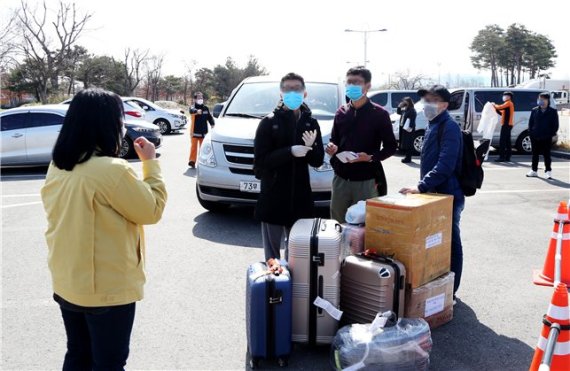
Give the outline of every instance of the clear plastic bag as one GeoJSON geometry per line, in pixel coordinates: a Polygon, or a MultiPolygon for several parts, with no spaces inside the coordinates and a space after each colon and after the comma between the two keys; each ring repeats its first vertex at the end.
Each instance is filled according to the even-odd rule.
{"type": "Polygon", "coordinates": [[[366,201],[359,201],[358,203],[351,206],[348,209],[345,216],[345,219],[347,223],[356,225],[365,223],[366,213],[366,201]]]}
{"type": "Polygon", "coordinates": [[[346,223],[342,225],[341,250],[341,258],[343,259],[350,255],[354,255],[360,253],[364,251],[365,239],[365,227],[361,225],[353,225],[346,223]]]}
{"type": "Polygon", "coordinates": [[[498,122],[498,116],[492,103],[488,102],[484,106],[482,112],[480,120],[478,125],[477,132],[482,134],[482,138],[491,140],[494,134],[495,128],[498,122]]]}
{"type": "Polygon", "coordinates": [[[341,328],[337,333],[332,343],[330,359],[333,370],[347,370],[352,371],[361,370],[406,371],[429,370],[429,357],[432,346],[431,332],[426,321],[422,319],[410,319],[404,318],[397,321],[395,325],[388,326],[371,331],[371,324],[355,324],[341,328]]]}

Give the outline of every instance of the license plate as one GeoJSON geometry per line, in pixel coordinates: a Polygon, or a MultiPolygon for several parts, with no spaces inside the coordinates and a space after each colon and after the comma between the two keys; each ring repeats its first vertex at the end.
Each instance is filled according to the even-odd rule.
{"type": "Polygon", "coordinates": [[[240,191],[244,192],[255,193],[259,193],[260,191],[260,182],[247,182],[243,181],[241,182],[240,183],[240,191]]]}

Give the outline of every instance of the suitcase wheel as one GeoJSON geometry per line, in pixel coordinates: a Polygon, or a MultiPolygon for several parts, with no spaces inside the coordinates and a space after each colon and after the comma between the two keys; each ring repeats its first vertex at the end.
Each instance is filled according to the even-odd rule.
{"type": "Polygon", "coordinates": [[[251,369],[255,369],[259,367],[260,361],[259,359],[250,357],[250,359],[249,364],[251,369]]]}
{"type": "Polygon", "coordinates": [[[288,365],[288,359],[286,358],[278,358],[278,363],[279,367],[287,367],[288,365]]]}

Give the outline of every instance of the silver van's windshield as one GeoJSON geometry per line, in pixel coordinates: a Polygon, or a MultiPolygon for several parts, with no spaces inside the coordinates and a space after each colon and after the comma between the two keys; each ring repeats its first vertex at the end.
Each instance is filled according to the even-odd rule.
{"type": "MultiPolygon", "coordinates": [[[[241,86],[231,101],[225,113],[226,116],[254,117],[262,117],[273,111],[277,105],[280,99],[280,95],[279,82],[258,82],[256,83],[246,83],[241,86]]],[[[318,119],[333,119],[335,114],[341,103],[339,99],[337,84],[319,83],[306,83],[307,96],[305,102],[311,110],[314,117],[318,119]]]]}

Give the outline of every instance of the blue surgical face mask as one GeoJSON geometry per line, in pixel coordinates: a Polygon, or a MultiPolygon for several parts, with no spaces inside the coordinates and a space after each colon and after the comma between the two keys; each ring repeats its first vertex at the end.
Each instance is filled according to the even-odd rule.
{"type": "Polygon", "coordinates": [[[537,105],[540,107],[544,107],[542,108],[546,107],[546,101],[539,99],[537,101],[537,105]]]}
{"type": "Polygon", "coordinates": [[[282,94],[283,98],[283,103],[291,110],[296,110],[300,107],[303,102],[304,96],[305,95],[301,92],[290,91],[282,94]]]}
{"type": "Polygon", "coordinates": [[[363,91],[362,86],[358,85],[350,85],[350,84],[346,86],[346,95],[350,100],[355,101],[359,99],[363,96],[363,91]]]}
{"type": "Polygon", "coordinates": [[[437,103],[424,103],[423,106],[423,110],[425,117],[429,120],[427,121],[432,121],[433,119],[439,115],[439,107],[437,103]]]}

